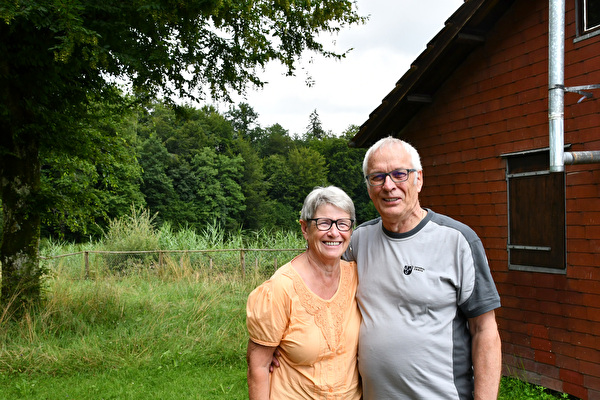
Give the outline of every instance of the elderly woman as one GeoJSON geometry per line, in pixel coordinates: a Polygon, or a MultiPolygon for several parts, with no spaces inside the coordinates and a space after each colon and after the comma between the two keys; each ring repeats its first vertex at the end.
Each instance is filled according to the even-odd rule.
{"type": "Polygon", "coordinates": [[[339,399],[350,400],[362,398],[357,367],[357,347],[359,327],[361,318],[355,298],[357,283],[356,264],[341,260],[341,255],[348,246],[355,217],[353,202],[346,193],[337,187],[315,188],[306,198],[302,209],[300,222],[303,235],[307,242],[307,250],[277,270],[273,276],[253,291],[249,296],[247,304],[247,326],[250,338],[247,351],[249,400],[286,399],[339,399]],[[276,348],[280,366],[270,374],[269,370],[276,348]]]}

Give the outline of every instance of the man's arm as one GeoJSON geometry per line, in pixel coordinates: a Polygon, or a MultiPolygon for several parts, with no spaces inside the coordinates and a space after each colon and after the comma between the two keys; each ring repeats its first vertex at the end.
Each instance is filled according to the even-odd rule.
{"type": "Polygon", "coordinates": [[[493,310],[476,317],[469,319],[469,327],[472,338],[472,358],[474,371],[475,385],[474,395],[475,400],[488,400],[497,399],[501,375],[502,364],[501,363],[501,342],[495,317],[493,310]]]}
{"type": "Polygon", "coordinates": [[[249,340],[247,351],[247,358],[248,368],[247,375],[249,395],[250,400],[269,400],[269,378],[269,372],[276,348],[259,345],[249,340]]]}

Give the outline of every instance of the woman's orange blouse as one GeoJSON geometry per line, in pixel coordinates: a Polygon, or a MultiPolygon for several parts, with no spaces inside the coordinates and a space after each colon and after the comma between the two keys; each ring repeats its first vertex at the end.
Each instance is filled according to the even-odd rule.
{"type": "Polygon", "coordinates": [[[271,374],[270,391],[270,399],[337,399],[352,400],[361,398],[361,391],[357,366],[357,349],[359,328],[361,319],[355,297],[357,282],[356,264],[341,260],[340,284],[336,293],[330,300],[324,300],[312,292],[292,266],[296,258],[277,270],[271,278],[253,291],[249,296],[247,304],[247,326],[251,340],[257,344],[280,348],[279,367],[271,374]]]}

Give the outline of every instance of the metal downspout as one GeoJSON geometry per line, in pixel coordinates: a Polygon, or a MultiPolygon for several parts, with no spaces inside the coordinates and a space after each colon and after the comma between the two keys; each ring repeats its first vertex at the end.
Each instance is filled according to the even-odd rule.
{"type": "Polygon", "coordinates": [[[564,172],[564,66],[565,14],[565,5],[564,0],[550,0],[549,5],[549,136],[550,158],[550,172],[564,172]]]}
{"type": "Polygon", "coordinates": [[[550,158],[550,172],[563,172],[565,163],[574,164],[600,163],[600,151],[564,152],[564,91],[576,92],[585,95],[581,99],[593,97],[591,93],[582,92],[583,90],[598,89],[600,85],[591,85],[568,88],[564,87],[564,53],[565,31],[565,0],[549,0],[549,136],[550,158]]]}

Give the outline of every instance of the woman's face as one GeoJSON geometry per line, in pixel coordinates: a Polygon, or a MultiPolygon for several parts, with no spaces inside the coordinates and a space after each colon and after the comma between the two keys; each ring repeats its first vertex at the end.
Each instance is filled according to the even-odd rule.
{"type": "MultiPolygon", "coordinates": [[[[345,232],[339,230],[337,225],[334,222],[328,230],[322,231],[317,228],[317,222],[313,220],[307,221],[301,220],[302,233],[308,244],[308,252],[325,262],[330,261],[337,261],[349,245],[350,239],[352,233],[351,229],[345,232]]],[[[337,207],[330,204],[325,204],[318,207],[312,219],[323,218],[332,220],[347,219],[351,218],[349,213],[337,207]]]]}

